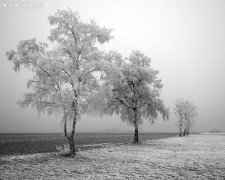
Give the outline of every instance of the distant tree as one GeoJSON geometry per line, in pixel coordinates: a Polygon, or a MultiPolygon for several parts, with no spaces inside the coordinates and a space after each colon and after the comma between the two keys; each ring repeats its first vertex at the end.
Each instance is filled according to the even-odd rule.
{"type": "Polygon", "coordinates": [[[197,116],[197,107],[193,104],[191,102],[187,102],[187,110],[185,115],[186,121],[186,127],[185,125],[184,135],[189,135],[192,127],[193,127],[195,117],[197,116]]]}
{"type": "Polygon", "coordinates": [[[64,127],[64,133],[69,143],[71,156],[75,156],[75,144],[74,140],[76,124],[82,114],[87,112],[89,98],[98,91],[99,85],[97,81],[95,73],[98,72],[103,64],[103,53],[99,50],[98,45],[109,41],[111,37],[109,29],[99,27],[94,21],[87,23],[82,22],[77,14],[69,10],[58,10],[54,15],[49,17],[49,22],[52,27],[49,38],[51,45],[49,47],[47,43],[40,43],[33,39],[22,41],[18,44],[17,49],[7,52],[8,59],[13,62],[15,71],[18,71],[22,65],[23,66],[33,71],[33,78],[26,83],[30,89],[30,92],[26,93],[24,99],[19,103],[24,106],[34,106],[39,112],[56,113],[60,113],[63,115],[64,127]]]}
{"type": "Polygon", "coordinates": [[[197,111],[196,106],[195,106],[190,102],[186,100],[178,100],[175,105],[175,110],[174,108],[175,114],[176,114],[178,118],[179,136],[182,136],[189,135],[194,122],[194,119],[197,115],[197,111]]]}
{"type": "Polygon", "coordinates": [[[178,118],[178,124],[179,132],[179,136],[182,136],[183,134],[183,130],[185,126],[185,116],[184,118],[185,110],[185,102],[180,100],[181,101],[177,101],[175,105],[174,111],[178,118]]]}
{"type": "Polygon", "coordinates": [[[99,96],[104,101],[105,107],[104,111],[107,113],[115,113],[120,115],[121,120],[125,121],[131,124],[134,128],[134,143],[139,143],[139,126],[143,121],[144,119],[148,119],[153,123],[160,113],[164,119],[168,118],[168,109],[164,106],[163,101],[159,98],[160,94],[160,90],[162,86],[161,80],[157,78],[158,71],[152,69],[150,65],[150,58],[146,56],[138,51],[133,51],[129,57],[124,60],[120,55],[114,53],[113,57],[111,53],[110,59],[113,65],[112,65],[111,69],[107,68],[106,76],[103,79],[104,84],[102,90],[106,94],[99,96]]]}

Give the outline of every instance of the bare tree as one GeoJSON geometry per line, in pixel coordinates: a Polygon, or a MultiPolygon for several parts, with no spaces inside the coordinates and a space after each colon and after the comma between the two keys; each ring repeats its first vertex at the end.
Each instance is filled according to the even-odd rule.
{"type": "Polygon", "coordinates": [[[176,114],[178,118],[179,136],[182,136],[189,135],[194,122],[194,119],[197,115],[197,110],[196,106],[195,106],[190,102],[186,100],[178,100],[175,105],[175,110],[174,108],[175,114],[176,114]]]}
{"type": "Polygon", "coordinates": [[[64,128],[64,133],[69,143],[71,156],[75,156],[75,144],[74,140],[75,132],[75,128],[78,120],[82,114],[87,112],[89,97],[98,91],[99,85],[94,74],[100,70],[103,63],[103,53],[98,49],[98,45],[109,41],[111,37],[109,29],[99,27],[94,21],[87,23],[81,21],[78,15],[70,10],[58,10],[54,15],[49,17],[49,21],[52,28],[49,36],[50,46],[46,43],[40,43],[33,39],[22,41],[18,44],[17,49],[7,52],[8,59],[13,62],[15,71],[19,70],[21,65],[33,71],[33,77],[28,83],[28,87],[30,88],[30,92],[25,94],[25,98],[19,103],[25,106],[33,106],[40,112],[48,112],[49,114],[57,112],[63,114],[64,128]]]}

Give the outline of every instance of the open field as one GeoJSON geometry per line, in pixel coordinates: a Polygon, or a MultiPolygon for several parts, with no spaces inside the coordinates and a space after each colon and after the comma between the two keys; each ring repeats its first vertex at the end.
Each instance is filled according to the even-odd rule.
{"type": "Polygon", "coordinates": [[[80,151],[75,158],[65,158],[60,156],[56,153],[48,153],[31,155],[9,156],[1,157],[0,175],[0,179],[81,179],[136,179],[186,179],[218,179],[225,180],[225,135],[214,135],[206,134],[204,135],[192,135],[188,137],[176,137],[154,140],[148,140],[141,145],[107,145],[103,148],[80,151]]]}
{"type": "MultiPolygon", "coordinates": [[[[41,153],[44,152],[56,152],[56,147],[67,143],[67,142],[62,134],[0,134],[0,155],[19,154],[41,153]]],[[[103,143],[131,143],[133,136],[133,134],[127,133],[119,133],[115,134],[111,133],[78,133],[76,137],[76,143],[78,144],[78,148],[81,149],[88,147],[82,145],[87,145],[103,143]]],[[[170,137],[177,135],[174,133],[144,133],[140,134],[140,138],[144,141],[148,139],[156,139],[170,137]]]]}

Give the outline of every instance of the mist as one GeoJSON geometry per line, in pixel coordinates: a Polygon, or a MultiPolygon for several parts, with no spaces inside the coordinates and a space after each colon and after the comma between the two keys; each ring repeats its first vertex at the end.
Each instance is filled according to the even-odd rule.
{"type": "MultiPolygon", "coordinates": [[[[15,5],[14,1],[9,1],[5,4],[0,2],[0,20],[1,24],[0,35],[0,133],[31,132],[62,132],[61,116],[55,116],[39,115],[35,109],[23,109],[17,105],[17,101],[23,97],[24,92],[28,91],[26,87],[27,80],[31,77],[31,73],[24,70],[16,73],[12,70],[12,66],[7,60],[5,54],[9,49],[14,49],[19,41],[35,37],[39,41],[46,41],[50,28],[48,21],[48,16],[54,13],[57,9],[68,8],[78,12],[83,20],[93,19],[100,25],[108,28],[112,28],[112,33],[114,37],[108,44],[103,47],[106,50],[117,50],[125,56],[129,54],[132,50],[140,50],[150,57],[153,68],[158,70],[164,86],[162,90],[162,98],[170,109],[170,119],[164,122],[160,120],[153,125],[146,121],[141,127],[141,132],[172,132],[177,131],[176,118],[173,111],[175,100],[181,98],[190,99],[198,108],[198,116],[195,121],[194,131],[207,131],[213,129],[225,130],[225,115],[224,111],[225,103],[225,83],[224,79],[225,75],[225,1],[219,0],[212,1],[210,0],[173,0],[169,1],[163,0],[153,1],[141,0],[137,1],[119,0],[98,1],[84,0],[67,0],[69,1],[51,0],[45,1],[39,0],[38,3],[20,4],[15,5]]],[[[123,122],[116,116],[87,116],[86,116],[78,123],[77,128],[79,132],[125,132],[129,131],[133,128],[123,122]]]]}

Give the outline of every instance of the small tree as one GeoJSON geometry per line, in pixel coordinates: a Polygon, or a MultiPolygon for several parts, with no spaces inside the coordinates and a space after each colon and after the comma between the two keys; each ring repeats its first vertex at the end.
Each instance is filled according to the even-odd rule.
{"type": "Polygon", "coordinates": [[[186,113],[185,115],[186,119],[186,123],[184,133],[184,135],[189,135],[194,123],[194,120],[198,113],[197,112],[197,108],[193,103],[189,102],[187,102],[186,113]]]}
{"type": "Polygon", "coordinates": [[[33,106],[40,112],[47,112],[49,113],[58,112],[63,114],[64,128],[64,133],[69,143],[70,149],[70,155],[75,156],[75,144],[74,140],[76,123],[80,118],[81,114],[86,113],[88,108],[88,98],[98,91],[99,85],[94,73],[99,71],[103,63],[103,53],[98,49],[97,45],[109,41],[111,37],[109,29],[99,27],[94,21],[87,23],[82,22],[77,14],[69,10],[58,10],[54,15],[49,17],[49,22],[52,27],[49,39],[51,43],[51,47],[50,49],[46,43],[39,43],[34,39],[23,41],[20,42],[16,50],[14,50],[7,52],[8,59],[13,62],[15,70],[19,70],[21,65],[22,66],[29,68],[33,71],[34,77],[28,82],[28,86],[31,90],[20,103],[24,106],[33,106]]]}
{"type": "Polygon", "coordinates": [[[185,102],[183,101],[177,101],[175,105],[174,111],[178,118],[178,124],[179,132],[179,136],[182,136],[183,134],[183,130],[185,126],[185,119],[184,114],[185,110],[184,112],[185,108],[185,102]]]}
{"type": "Polygon", "coordinates": [[[174,108],[175,114],[176,114],[178,118],[179,136],[183,136],[191,134],[190,133],[190,131],[193,125],[194,119],[197,115],[197,111],[196,106],[195,106],[190,102],[186,100],[178,100],[175,105],[175,110],[174,108]]]}
{"type": "Polygon", "coordinates": [[[160,113],[164,119],[168,118],[168,111],[165,107],[162,101],[159,97],[162,86],[161,81],[157,77],[158,71],[153,70],[150,65],[150,59],[146,56],[138,51],[133,51],[129,57],[122,61],[121,56],[117,56],[117,58],[110,58],[113,59],[113,66],[109,72],[106,72],[106,76],[104,80],[104,85],[105,87],[103,91],[106,92],[104,98],[101,96],[105,103],[105,112],[107,112],[119,114],[121,119],[131,124],[134,128],[134,143],[139,143],[139,126],[143,121],[144,119],[148,119],[153,123],[160,113]]]}

